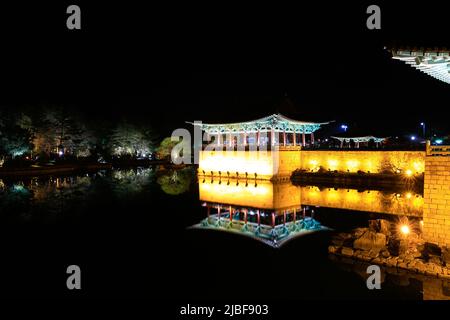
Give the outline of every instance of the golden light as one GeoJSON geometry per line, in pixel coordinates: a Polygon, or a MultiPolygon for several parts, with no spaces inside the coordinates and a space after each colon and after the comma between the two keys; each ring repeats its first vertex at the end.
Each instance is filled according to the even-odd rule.
{"type": "Polygon", "coordinates": [[[333,171],[336,170],[337,170],[338,166],[338,161],[333,159],[332,160],[328,160],[328,164],[329,170],[333,171]]]}
{"type": "Polygon", "coordinates": [[[406,197],[407,199],[411,199],[412,195],[409,191],[407,194],[406,192],[406,197]]]}
{"type": "Polygon", "coordinates": [[[415,161],[413,164],[413,166],[416,172],[423,173],[424,171],[424,165],[425,167],[424,161],[415,161]]]}
{"type": "Polygon", "coordinates": [[[218,178],[214,181],[207,180],[199,183],[199,197],[201,201],[212,203],[216,203],[247,207],[270,209],[279,208],[287,208],[295,206],[299,206],[301,202],[299,188],[289,183],[277,184],[266,181],[259,181],[256,187],[252,184],[247,185],[243,183],[236,184],[237,179],[232,179],[229,185],[222,180],[221,184],[218,178]]]}
{"type": "Polygon", "coordinates": [[[276,163],[275,158],[277,154],[269,152],[251,152],[229,151],[200,151],[199,171],[212,172],[217,173],[218,171],[225,172],[229,172],[235,175],[236,171],[243,175],[246,172],[252,175],[256,172],[259,177],[263,176],[271,177],[275,170],[276,163]]]}
{"type": "Polygon", "coordinates": [[[420,222],[420,226],[423,227],[424,223],[422,219],[420,222]]]}
{"type": "Polygon", "coordinates": [[[354,172],[357,170],[359,163],[358,161],[354,160],[350,160],[348,161],[347,162],[347,167],[349,171],[354,172]]]}
{"type": "Polygon", "coordinates": [[[408,225],[404,224],[400,226],[400,230],[403,235],[406,236],[410,233],[410,227],[408,225]]]}
{"type": "Polygon", "coordinates": [[[406,176],[411,177],[413,173],[412,170],[409,169],[405,171],[406,176]]]}
{"type": "Polygon", "coordinates": [[[316,160],[311,160],[309,161],[310,165],[312,171],[313,169],[313,171],[317,169],[318,167],[318,161],[316,160]]]}

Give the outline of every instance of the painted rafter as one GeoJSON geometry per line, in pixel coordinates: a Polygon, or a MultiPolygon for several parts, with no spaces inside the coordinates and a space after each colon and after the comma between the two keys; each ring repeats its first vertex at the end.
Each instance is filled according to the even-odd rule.
{"type": "Polygon", "coordinates": [[[393,58],[404,62],[407,64],[428,75],[446,83],[450,83],[450,52],[440,52],[414,51],[398,50],[392,52],[393,58]]]}
{"type": "Polygon", "coordinates": [[[323,125],[330,122],[319,123],[299,121],[288,118],[280,114],[274,114],[263,118],[252,121],[238,123],[218,124],[211,124],[205,123],[201,124],[202,130],[210,134],[225,133],[245,133],[264,132],[268,132],[272,130],[276,132],[297,133],[302,133],[309,134],[315,132],[323,125]]]}

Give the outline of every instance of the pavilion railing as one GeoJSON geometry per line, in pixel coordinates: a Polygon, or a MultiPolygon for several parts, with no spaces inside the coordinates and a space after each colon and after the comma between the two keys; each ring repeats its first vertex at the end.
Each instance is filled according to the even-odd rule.
{"type": "Polygon", "coordinates": [[[247,151],[261,151],[259,150],[268,151],[274,150],[285,151],[298,151],[302,149],[303,148],[299,145],[293,146],[295,145],[279,145],[271,146],[270,144],[261,146],[248,145],[244,146],[239,146],[239,148],[235,145],[231,146],[225,145],[227,144],[223,144],[221,145],[204,145],[202,146],[202,150],[206,150],[206,147],[212,148],[213,146],[217,151],[218,149],[225,150],[234,151],[238,150],[247,151]]]}
{"type": "Polygon", "coordinates": [[[450,145],[431,145],[430,141],[427,141],[426,146],[426,155],[429,156],[450,156],[450,145]]]}

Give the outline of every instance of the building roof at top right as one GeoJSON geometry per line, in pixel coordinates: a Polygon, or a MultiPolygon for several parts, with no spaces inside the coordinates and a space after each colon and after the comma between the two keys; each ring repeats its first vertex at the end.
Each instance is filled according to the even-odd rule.
{"type": "Polygon", "coordinates": [[[450,50],[431,50],[419,49],[415,50],[403,49],[399,50],[395,49],[391,51],[393,58],[403,61],[420,71],[439,80],[450,84],[450,50]]]}

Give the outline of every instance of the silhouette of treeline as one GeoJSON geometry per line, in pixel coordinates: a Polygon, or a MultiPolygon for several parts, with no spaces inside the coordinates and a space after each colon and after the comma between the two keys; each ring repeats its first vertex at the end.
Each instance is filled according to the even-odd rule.
{"type": "Polygon", "coordinates": [[[42,106],[22,108],[0,107],[0,161],[6,161],[19,158],[33,159],[66,158],[99,158],[110,159],[116,157],[127,157],[131,158],[148,157],[153,153],[156,138],[149,125],[139,121],[122,118],[115,120],[103,120],[94,119],[72,108],[67,108],[59,106],[42,106]]]}

